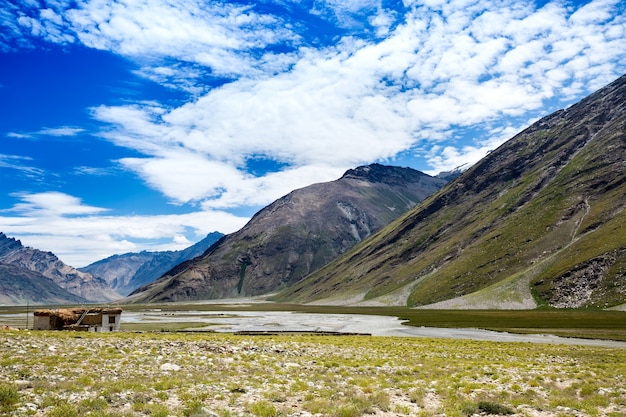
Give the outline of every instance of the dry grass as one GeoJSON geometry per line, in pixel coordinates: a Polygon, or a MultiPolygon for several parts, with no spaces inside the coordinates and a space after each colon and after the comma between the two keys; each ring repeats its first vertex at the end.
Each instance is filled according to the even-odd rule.
{"type": "Polygon", "coordinates": [[[221,334],[128,333],[104,334],[8,331],[0,333],[0,415],[57,417],[80,416],[94,417],[243,416],[459,416],[494,413],[528,416],[626,416],[626,350],[572,346],[355,336],[337,337],[311,336],[241,336],[221,334]]]}

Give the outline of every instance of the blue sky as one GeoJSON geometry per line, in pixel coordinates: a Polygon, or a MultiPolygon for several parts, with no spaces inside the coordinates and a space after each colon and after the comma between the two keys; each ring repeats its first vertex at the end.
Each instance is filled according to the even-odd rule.
{"type": "Polygon", "coordinates": [[[298,187],[339,178],[346,169],[375,162],[412,167],[431,174],[472,164],[538,118],[571,104],[626,73],[626,2],[613,0],[520,2],[515,0],[432,0],[410,1],[352,0],[268,1],[120,0],[28,1],[0,2],[0,230],[30,246],[54,252],[66,263],[79,267],[117,253],[185,248],[213,231],[234,233],[260,208],[298,187]]]}

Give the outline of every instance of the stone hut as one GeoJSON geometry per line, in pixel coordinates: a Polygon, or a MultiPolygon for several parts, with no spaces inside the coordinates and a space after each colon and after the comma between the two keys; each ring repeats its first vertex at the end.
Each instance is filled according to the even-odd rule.
{"type": "Polygon", "coordinates": [[[34,313],[34,330],[69,330],[99,332],[106,332],[119,331],[120,327],[122,310],[118,308],[68,308],[64,309],[54,309],[36,310],[34,313]]]}

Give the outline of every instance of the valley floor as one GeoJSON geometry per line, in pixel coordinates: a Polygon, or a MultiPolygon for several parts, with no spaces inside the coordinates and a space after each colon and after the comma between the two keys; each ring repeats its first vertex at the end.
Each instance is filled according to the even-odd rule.
{"type": "Polygon", "coordinates": [[[48,417],[89,416],[93,417],[194,416],[461,416],[481,414],[545,417],[568,416],[626,416],[626,349],[583,346],[416,338],[356,336],[246,336],[216,333],[120,333],[102,334],[62,332],[0,331],[0,415],[48,417]]]}
{"type": "Polygon", "coordinates": [[[171,323],[187,323],[189,330],[224,332],[232,333],[239,332],[319,332],[353,334],[366,334],[374,336],[382,336],[423,337],[453,339],[465,339],[504,342],[550,343],[626,348],[626,342],[613,340],[589,339],[556,336],[551,334],[519,334],[500,331],[493,331],[476,328],[443,328],[428,326],[411,326],[403,324],[404,320],[391,316],[356,314],[313,313],[303,312],[281,311],[233,311],[229,313],[186,310],[161,312],[157,311],[125,312],[123,318],[123,329],[132,329],[138,325],[152,323],[166,328],[171,323]]]}

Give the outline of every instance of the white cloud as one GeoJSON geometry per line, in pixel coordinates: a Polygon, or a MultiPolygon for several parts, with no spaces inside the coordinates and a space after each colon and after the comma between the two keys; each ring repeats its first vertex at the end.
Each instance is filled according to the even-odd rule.
{"type": "Polygon", "coordinates": [[[324,182],[339,178],[350,166],[309,165],[301,167],[288,169],[278,172],[269,173],[261,177],[246,177],[239,181],[229,181],[229,186],[224,188],[218,198],[204,200],[202,207],[206,209],[223,209],[240,206],[264,206],[269,203],[268,196],[273,200],[285,195],[294,190],[316,183],[324,182]]]}
{"type": "Polygon", "coordinates": [[[77,127],[65,126],[54,128],[44,128],[34,132],[25,133],[11,132],[7,133],[6,136],[11,138],[20,139],[35,139],[39,136],[43,135],[47,136],[64,137],[68,137],[77,135],[85,131],[85,129],[77,127]]]}
{"type": "Polygon", "coordinates": [[[342,28],[355,29],[363,29],[369,17],[376,15],[381,9],[381,0],[315,0],[311,13],[318,15],[342,28]]]}
{"type": "Polygon", "coordinates": [[[115,172],[114,168],[93,167],[85,166],[76,166],[72,171],[72,173],[78,175],[82,175],[96,177],[102,177],[111,175],[115,172]]]}
{"type": "Polygon", "coordinates": [[[227,189],[230,184],[241,182],[243,174],[231,165],[208,159],[197,153],[182,149],[164,149],[157,158],[126,158],[120,161],[125,166],[135,171],[153,187],[168,196],[175,199],[179,202],[188,202],[218,195],[220,190],[227,189]]]}
{"type": "MultiPolygon", "coordinates": [[[[71,23],[71,28],[82,43],[90,47],[101,49],[136,58],[143,62],[147,59],[157,62],[159,57],[175,58],[182,61],[201,64],[210,68],[213,73],[227,76],[252,74],[258,71],[258,63],[249,55],[252,50],[281,42],[294,40],[295,36],[274,16],[258,14],[251,7],[219,2],[184,1],[174,0],[109,1],[95,0],[79,2],[79,7],[67,11],[66,16],[71,23]]],[[[146,67],[145,72],[151,71],[146,67]]]]}
{"type": "Polygon", "coordinates": [[[32,158],[23,156],[13,155],[0,154],[0,168],[6,168],[16,170],[21,172],[26,175],[31,176],[39,176],[43,174],[43,172],[41,169],[28,165],[32,162],[32,158]]]}
{"type": "MultiPolygon", "coordinates": [[[[460,126],[484,126],[485,134],[495,120],[509,116],[518,117],[538,109],[557,94],[572,96],[586,90],[585,83],[593,83],[600,76],[617,77],[619,57],[626,58],[626,41],[621,37],[626,19],[612,14],[611,3],[598,1],[588,5],[594,16],[582,20],[562,3],[549,3],[538,10],[513,2],[490,3],[470,0],[459,2],[428,2],[429,8],[415,6],[405,17],[405,21],[379,42],[345,38],[335,46],[317,50],[302,48],[289,71],[239,79],[208,92],[194,101],[172,110],[150,105],[98,108],[96,117],[114,126],[105,136],[119,145],[141,151],[146,157],[121,160],[123,164],[139,173],[149,184],[178,202],[203,201],[206,206],[229,207],[254,201],[265,205],[281,195],[277,193],[311,179],[307,167],[329,166],[347,168],[361,163],[387,159],[412,147],[428,147],[423,141],[435,143],[453,136],[453,129],[460,126]],[[246,160],[260,155],[287,165],[283,175],[267,174],[267,178],[257,178],[245,172],[246,160]],[[253,193],[254,187],[265,187],[266,193],[253,193]],[[432,13],[430,8],[438,8],[440,13],[432,13]]],[[[440,153],[430,158],[431,169],[474,161],[488,149],[483,137],[478,143],[437,147],[440,153]]],[[[219,39],[204,35],[222,49],[197,54],[195,60],[216,69],[213,59],[223,62],[226,67],[235,66],[242,55],[220,56],[228,50],[219,39]]],[[[375,2],[332,3],[333,10],[348,13],[371,7],[383,26],[388,24],[375,2]]],[[[173,42],[160,37],[162,53],[187,35],[173,32],[173,42]]],[[[130,19],[157,30],[168,24],[151,22],[150,16],[130,19]]],[[[260,16],[234,11],[247,22],[260,22],[260,16]]],[[[338,170],[323,170],[318,180],[331,180],[338,170]]],[[[211,21],[223,26],[223,14],[211,21]]],[[[130,36],[122,42],[142,43],[130,36]]],[[[159,67],[154,72],[168,73],[159,67]]],[[[239,42],[249,42],[245,35],[239,42]]],[[[249,69],[255,65],[239,64],[249,69]]],[[[273,37],[266,34],[264,43],[273,37]]]]}
{"type": "MultiPolygon", "coordinates": [[[[75,40],[72,34],[67,31],[65,27],[65,22],[62,16],[52,9],[47,8],[38,9],[39,14],[36,18],[20,13],[17,22],[21,28],[16,30],[25,31],[35,37],[41,37],[51,42],[60,44],[71,43],[75,40]]],[[[37,10],[38,5],[32,8],[37,10]]]]}
{"type": "Polygon", "coordinates": [[[435,175],[441,172],[448,172],[460,167],[466,169],[477,162],[498,147],[514,136],[519,132],[530,125],[534,120],[518,126],[507,126],[491,130],[486,139],[479,141],[474,144],[460,147],[435,145],[430,151],[426,158],[432,168],[425,172],[430,175],[435,175]]]}
{"type": "Polygon", "coordinates": [[[187,247],[191,246],[194,242],[189,241],[185,236],[181,235],[175,235],[173,239],[173,243],[175,243],[177,245],[183,245],[186,247],[187,247]]]}
{"type": "Polygon", "coordinates": [[[22,201],[6,212],[14,213],[14,216],[0,216],[0,229],[9,236],[19,237],[23,244],[42,250],[51,250],[63,261],[75,267],[80,267],[115,254],[145,250],[180,250],[190,246],[192,241],[198,241],[211,232],[231,233],[242,227],[248,219],[223,212],[206,210],[188,214],[143,216],[115,216],[105,215],[106,209],[85,205],[76,197],[61,193],[50,192],[35,194],[22,194],[18,196],[22,201]]]}
{"type": "Polygon", "coordinates": [[[383,37],[388,35],[390,31],[391,27],[396,21],[396,13],[391,10],[380,9],[377,14],[370,17],[369,22],[376,30],[376,35],[379,37],[383,37]]]}
{"type": "Polygon", "coordinates": [[[572,22],[578,26],[583,26],[605,21],[612,18],[613,14],[611,13],[620,2],[619,0],[596,0],[588,3],[572,14],[571,18],[572,22]]]}
{"type": "Polygon", "coordinates": [[[65,127],[53,128],[46,128],[41,130],[35,133],[42,135],[57,136],[74,136],[85,131],[84,129],[75,127],[63,126],[65,127]]]}
{"type": "Polygon", "coordinates": [[[46,192],[34,194],[21,194],[15,195],[24,201],[18,204],[11,210],[33,216],[57,216],[94,214],[106,211],[106,209],[85,205],[78,198],[59,192],[46,192]]]}
{"type": "Polygon", "coordinates": [[[32,138],[32,135],[31,134],[12,132],[10,132],[6,134],[7,137],[19,139],[27,139],[32,138]]]}

